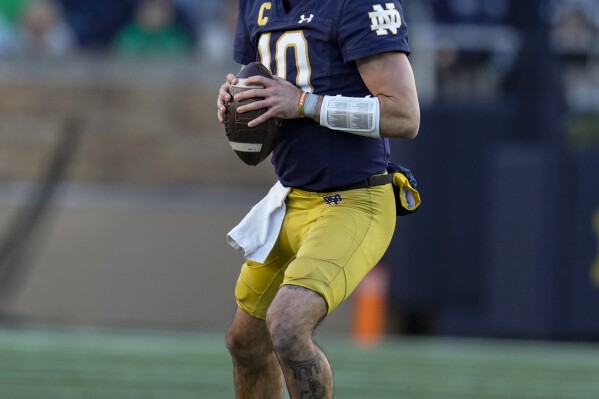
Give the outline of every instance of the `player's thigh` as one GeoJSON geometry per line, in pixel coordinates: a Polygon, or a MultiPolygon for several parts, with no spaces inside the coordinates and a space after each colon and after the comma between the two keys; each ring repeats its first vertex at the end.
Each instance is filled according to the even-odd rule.
{"type": "Polygon", "coordinates": [[[360,190],[352,190],[341,193],[342,200],[336,205],[324,205],[322,216],[310,226],[309,232],[304,239],[295,259],[288,266],[283,284],[288,284],[302,286],[318,293],[326,300],[329,312],[336,308],[356,287],[363,278],[378,262],[385,252],[391,240],[395,226],[395,201],[391,184],[360,190]]]}
{"type": "Polygon", "coordinates": [[[263,320],[265,320],[267,311],[270,304],[274,298],[284,278],[285,261],[279,254],[279,244],[277,242],[266,260],[263,264],[247,260],[242,266],[235,290],[235,295],[238,307],[253,317],[263,320]]]}

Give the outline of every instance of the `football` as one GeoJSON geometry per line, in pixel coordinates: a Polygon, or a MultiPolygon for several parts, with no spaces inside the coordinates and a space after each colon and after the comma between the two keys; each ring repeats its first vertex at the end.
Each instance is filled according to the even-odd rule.
{"type": "Polygon", "coordinates": [[[268,157],[276,145],[281,123],[278,118],[272,118],[261,124],[252,128],[248,127],[249,122],[265,112],[266,108],[241,114],[237,112],[237,107],[257,101],[263,98],[253,98],[241,101],[236,100],[236,95],[244,91],[255,88],[262,88],[262,86],[247,86],[244,82],[248,77],[258,75],[273,79],[272,73],[260,62],[251,62],[237,75],[238,83],[230,87],[230,92],[233,97],[232,101],[227,102],[227,110],[224,116],[224,123],[226,135],[230,145],[234,151],[244,163],[253,166],[258,164],[268,157]]]}

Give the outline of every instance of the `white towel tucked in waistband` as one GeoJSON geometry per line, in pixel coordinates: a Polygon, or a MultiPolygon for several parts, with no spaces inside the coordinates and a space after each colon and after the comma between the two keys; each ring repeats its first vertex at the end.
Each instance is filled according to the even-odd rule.
{"type": "Polygon", "coordinates": [[[246,259],[263,264],[274,245],[278,237],[286,211],[285,200],[291,189],[283,186],[278,180],[266,196],[257,204],[253,207],[240,223],[227,234],[227,242],[234,248],[238,250],[244,249],[244,254],[246,259]]]}

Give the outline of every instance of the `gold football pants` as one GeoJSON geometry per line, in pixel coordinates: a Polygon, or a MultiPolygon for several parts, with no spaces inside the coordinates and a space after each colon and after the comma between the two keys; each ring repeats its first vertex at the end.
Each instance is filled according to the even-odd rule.
{"type": "Polygon", "coordinates": [[[293,285],[305,287],[321,295],[326,301],[329,313],[340,305],[351,293],[368,272],[374,267],[384,254],[391,240],[396,223],[395,202],[392,186],[388,184],[379,186],[329,193],[318,193],[292,189],[286,200],[287,210],[278,239],[263,265],[249,260],[243,264],[235,291],[238,306],[256,318],[265,319],[269,305],[282,285],[293,285]]]}

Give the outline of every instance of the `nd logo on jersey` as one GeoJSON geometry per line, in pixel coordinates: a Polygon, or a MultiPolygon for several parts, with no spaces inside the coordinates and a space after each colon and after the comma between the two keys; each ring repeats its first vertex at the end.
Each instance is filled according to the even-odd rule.
{"type": "Polygon", "coordinates": [[[385,10],[380,4],[372,6],[374,11],[368,13],[371,23],[371,31],[376,31],[377,36],[388,35],[390,30],[392,34],[396,35],[402,24],[401,16],[395,7],[395,3],[385,3],[385,10]]]}
{"type": "Polygon", "coordinates": [[[593,227],[596,235],[597,241],[597,252],[595,260],[592,266],[591,275],[591,279],[595,286],[599,287],[599,210],[596,210],[593,219],[593,227]]]}

